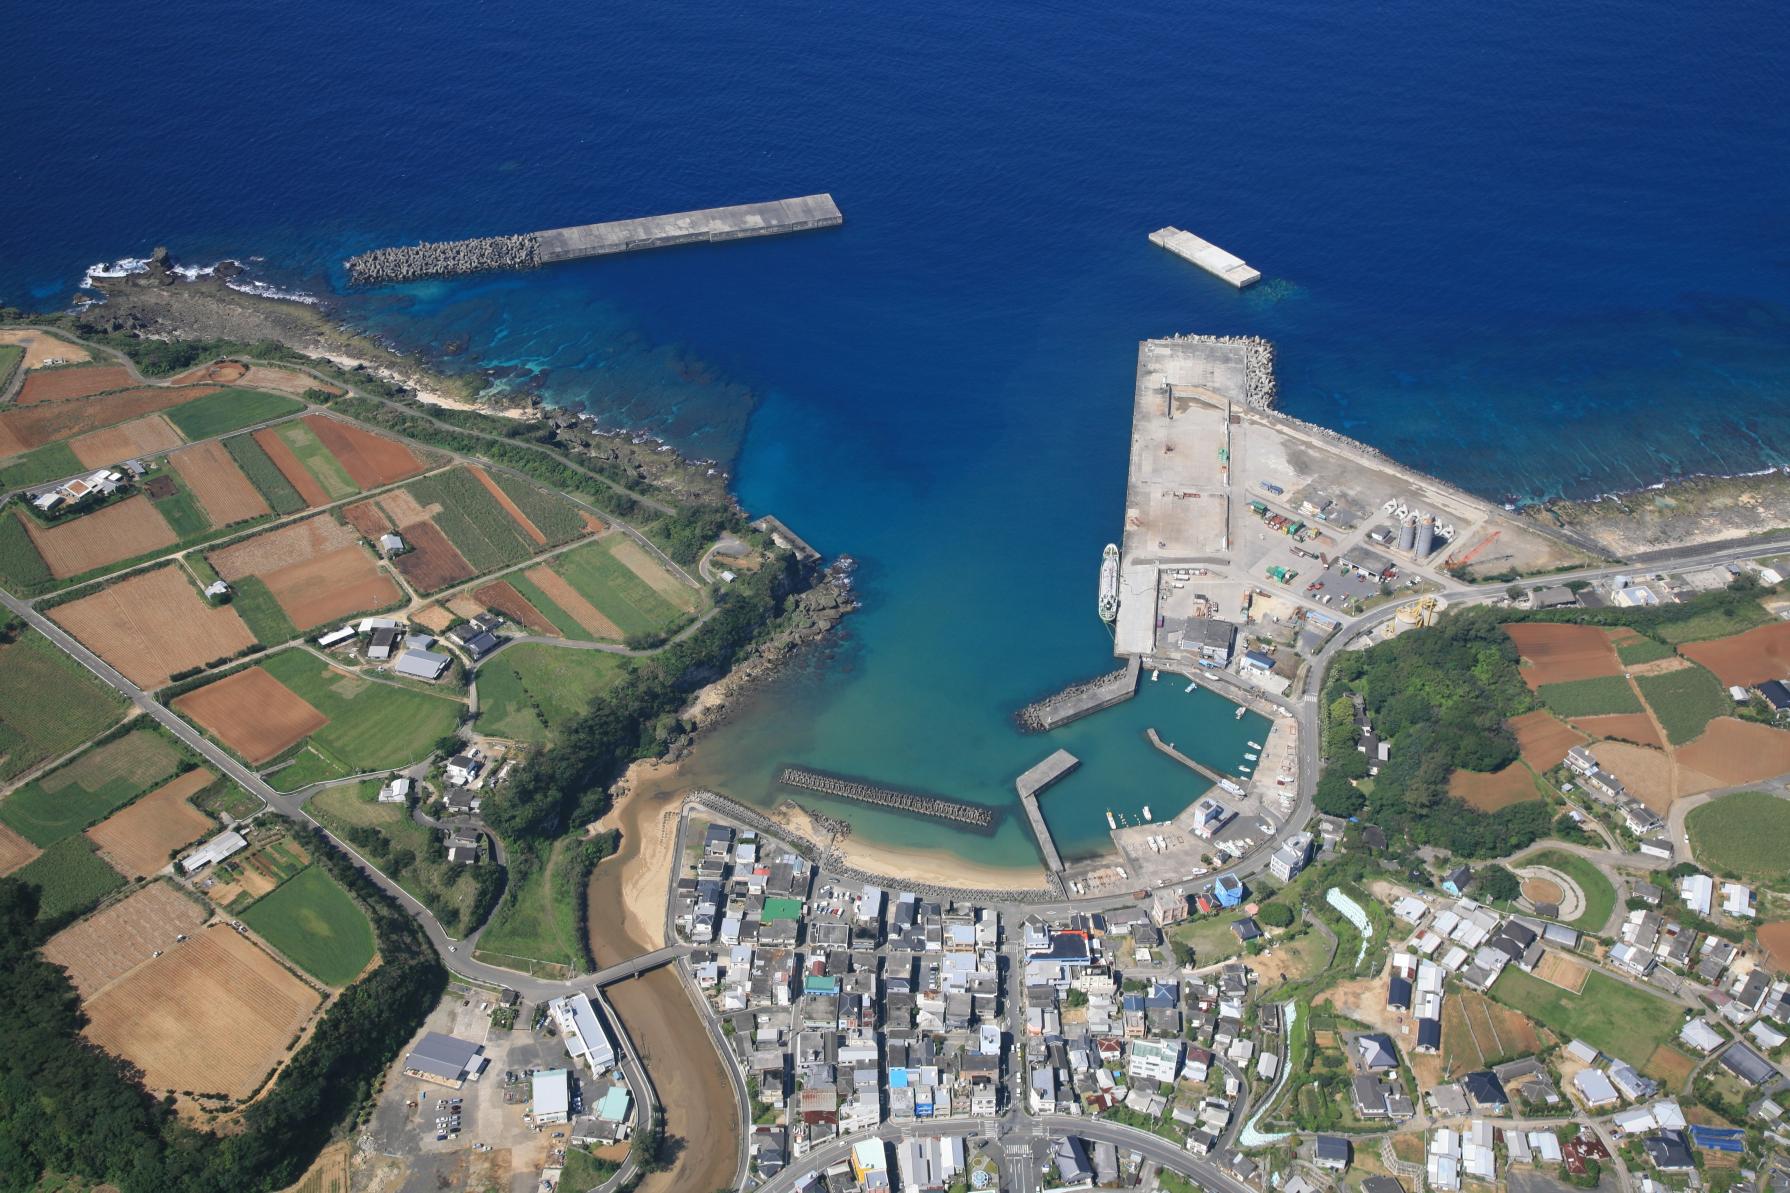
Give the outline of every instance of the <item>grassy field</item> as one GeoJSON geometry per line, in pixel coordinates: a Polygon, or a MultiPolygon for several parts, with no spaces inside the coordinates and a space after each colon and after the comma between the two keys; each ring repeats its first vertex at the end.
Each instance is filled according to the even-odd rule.
{"type": "Polygon", "coordinates": [[[518,969],[517,962],[534,962],[545,967],[543,973],[578,972],[583,968],[583,947],[577,936],[575,912],[568,893],[554,877],[556,864],[568,848],[579,844],[573,837],[558,841],[545,864],[537,865],[519,880],[512,870],[510,886],[478,942],[475,958],[518,969]]]}
{"type": "Polygon", "coordinates": [[[243,921],[300,968],[327,985],[341,987],[352,981],[374,956],[374,941],[371,926],[363,910],[327,872],[312,864],[241,913],[243,921]]]}
{"type": "Polygon", "coordinates": [[[12,379],[14,374],[24,359],[25,351],[22,346],[12,344],[0,345],[0,390],[4,388],[12,379]]]}
{"type": "Polygon", "coordinates": [[[22,520],[23,515],[11,506],[0,510],[0,581],[13,591],[29,594],[39,591],[52,583],[53,579],[48,566],[26,533],[22,520]]]}
{"type": "Polygon", "coordinates": [[[29,864],[11,875],[17,880],[40,888],[39,920],[46,920],[81,914],[99,902],[105,895],[124,885],[125,880],[96,853],[85,837],[76,835],[64,839],[47,849],[29,864]]]}
{"type": "Polygon", "coordinates": [[[479,730],[485,734],[540,744],[586,708],[591,698],[627,674],[626,659],[614,654],[527,643],[509,646],[481,666],[477,675],[480,703],[479,730]]]}
{"type": "Polygon", "coordinates": [[[34,630],[25,628],[13,643],[0,647],[0,781],[7,780],[53,758],[61,756],[115,723],[123,713],[126,701],[34,630]]]}
{"type": "Polygon", "coordinates": [[[1618,645],[1616,649],[1619,660],[1624,666],[1635,666],[1658,661],[1673,657],[1676,653],[1672,647],[1650,639],[1643,638],[1638,640],[1618,645]]]}
{"type": "Polygon", "coordinates": [[[163,468],[158,475],[172,482],[175,490],[169,496],[151,499],[152,503],[180,539],[184,540],[204,534],[212,529],[210,521],[180,475],[173,468],[163,468]]]}
{"type": "Polygon", "coordinates": [[[1199,916],[1171,927],[1166,935],[1172,940],[1190,945],[1194,951],[1194,965],[1203,967],[1241,955],[1246,950],[1230,927],[1233,922],[1243,917],[1242,910],[1236,909],[1225,913],[1199,916]]]}
{"type": "Polygon", "coordinates": [[[347,497],[360,491],[341,464],[303,421],[293,421],[277,427],[274,431],[313,476],[331,500],[347,497]]]}
{"type": "Polygon", "coordinates": [[[1551,850],[1522,858],[1520,865],[1525,866],[1544,866],[1558,871],[1573,879],[1585,895],[1586,910],[1568,924],[1583,932],[1601,933],[1615,906],[1616,892],[1609,880],[1590,862],[1576,855],[1557,850],[1551,850]]]}
{"type": "Polygon", "coordinates": [[[273,463],[252,435],[245,434],[225,440],[223,445],[249,480],[277,514],[286,515],[305,509],[305,501],[273,463]]]}
{"type": "Polygon", "coordinates": [[[305,407],[298,399],[252,389],[230,388],[194,400],[168,410],[167,417],[188,440],[205,439],[297,412],[305,407]]]}
{"type": "Polygon", "coordinates": [[[0,804],[0,819],[34,844],[45,847],[81,831],[172,776],[182,761],[182,751],[155,730],[140,729],[88,751],[67,764],[20,787],[0,804]]]}
{"type": "Polygon", "coordinates": [[[587,533],[587,527],[578,510],[557,495],[515,477],[500,472],[488,471],[494,482],[517,506],[529,520],[548,540],[549,545],[560,545],[587,533]]]}
{"type": "MultiPolygon", "coordinates": [[[[302,649],[292,649],[275,654],[261,664],[264,668],[330,720],[310,737],[305,746],[335,773],[332,777],[404,766],[425,757],[433,743],[456,728],[465,706],[452,699],[340,672],[302,649]]],[[[275,774],[275,785],[290,791],[286,772],[275,774]]]]}
{"type": "Polygon", "coordinates": [[[444,861],[429,861],[433,831],[411,819],[405,804],[378,804],[376,797],[380,782],[372,781],[328,788],[309,800],[307,809],[335,833],[349,840],[361,854],[434,912],[451,920],[457,927],[460,918],[471,908],[476,888],[469,868],[444,861]],[[383,847],[368,845],[368,830],[385,838],[383,847]]]}
{"type": "Polygon", "coordinates": [[[555,559],[553,569],[620,628],[625,637],[662,631],[681,620],[688,613],[654,590],[613,554],[613,545],[627,540],[611,538],[576,547],[555,559]]]}
{"type": "Polygon", "coordinates": [[[1637,677],[1636,683],[1663,727],[1671,744],[1684,744],[1699,736],[1711,720],[1732,710],[1733,705],[1720,682],[1711,672],[1699,665],[1655,675],[1637,677]]]}
{"type": "Polygon", "coordinates": [[[1741,792],[1714,800],[1691,810],[1685,821],[1692,851],[1698,862],[1719,874],[1732,874],[1749,881],[1775,881],[1790,872],[1790,802],[1762,792],[1741,792]]]}
{"type": "Polygon", "coordinates": [[[66,441],[60,441],[39,447],[17,457],[0,469],[0,491],[6,491],[62,478],[85,471],[66,441]]]}
{"type": "Polygon", "coordinates": [[[565,1154],[565,1160],[560,1179],[560,1185],[568,1191],[582,1191],[597,1188],[620,1170],[618,1164],[600,1159],[580,1148],[568,1148],[565,1154]]]}
{"type": "Polygon", "coordinates": [[[439,504],[443,510],[433,518],[436,525],[475,570],[482,573],[527,560],[538,548],[481,483],[463,467],[412,481],[406,488],[422,505],[439,504]]]}
{"type": "Polygon", "coordinates": [[[1731,613],[1724,610],[1708,610],[1681,621],[1663,623],[1649,629],[1649,633],[1656,634],[1666,642],[1674,645],[1733,635],[1770,622],[1774,619],[1758,603],[1750,602],[1731,613]]]}
{"type": "Polygon", "coordinates": [[[1682,1019],[1675,1006],[1600,972],[1591,972],[1581,993],[1575,995],[1511,966],[1505,969],[1490,990],[1492,997],[1555,1031],[1566,1040],[1580,1037],[1605,1053],[1638,1065],[1644,1062],[1658,1046],[1676,1035],[1682,1019]]]}
{"type": "MultiPolygon", "coordinates": [[[[231,605],[263,646],[276,646],[292,640],[298,633],[261,578],[256,576],[242,576],[232,584],[233,591],[231,605]]],[[[198,559],[196,554],[188,559],[198,559]]]]}
{"type": "Polygon", "coordinates": [[[1622,676],[1602,676],[1594,678],[1542,685],[1537,690],[1537,695],[1547,708],[1564,718],[1643,712],[1642,707],[1628,681],[1622,676]]]}

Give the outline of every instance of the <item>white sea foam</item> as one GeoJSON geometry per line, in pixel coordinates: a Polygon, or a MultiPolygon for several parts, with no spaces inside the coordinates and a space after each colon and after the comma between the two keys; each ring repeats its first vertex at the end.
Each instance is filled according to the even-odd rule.
{"type": "Polygon", "coordinates": [[[320,300],[315,296],[299,291],[284,290],[262,281],[238,277],[230,280],[225,284],[230,288],[249,294],[260,297],[293,301],[310,305],[317,305],[320,300]]]}
{"type": "Polygon", "coordinates": [[[97,278],[116,278],[144,272],[148,269],[148,259],[130,258],[126,257],[111,263],[97,263],[89,267],[84,275],[81,288],[86,289],[94,288],[97,278]]]}

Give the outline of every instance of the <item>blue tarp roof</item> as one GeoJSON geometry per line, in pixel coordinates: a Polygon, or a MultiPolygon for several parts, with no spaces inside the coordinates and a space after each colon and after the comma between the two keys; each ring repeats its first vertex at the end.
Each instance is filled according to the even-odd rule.
{"type": "Polygon", "coordinates": [[[1720,1128],[1694,1125],[1688,1128],[1692,1142],[1699,1147],[1709,1150],[1738,1153],[1744,1152],[1744,1130],[1736,1128],[1720,1128]]]}

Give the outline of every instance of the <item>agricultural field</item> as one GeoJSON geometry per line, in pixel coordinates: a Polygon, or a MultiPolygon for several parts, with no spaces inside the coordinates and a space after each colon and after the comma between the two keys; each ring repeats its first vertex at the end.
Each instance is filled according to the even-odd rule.
{"type": "Polygon", "coordinates": [[[192,401],[170,410],[168,417],[188,441],[206,439],[294,413],[303,408],[303,403],[290,397],[245,388],[227,388],[192,401]]]}
{"type": "Polygon", "coordinates": [[[423,473],[425,463],[404,443],[322,415],[313,414],[305,417],[303,424],[346,474],[350,482],[362,490],[377,488],[423,473]]]}
{"type": "Polygon", "coordinates": [[[592,697],[628,675],[625,657],[602,652],[567,649],[541,644],[524,643],[508,646],[480,666],[478,673],[480,708],[478,723],[480,733],[535,744],[545,743],[556,731],[584,711],[592,697]]]}
{"type": "Polygon", "coordinates": [[[1482,812],[1492,812],[1511,805],[1541,798],[1533,772],[1519,760],[1495,772],[1456,770],[1449,775],[1448,789],[1451,796],[1482,812]]]}
{"type": "Polygon", "coordinates": [[[239,435],[222,441],[222,446],[260,496],[277,514],[288,515],[306,508],[308,503],[274,463],[253,435],[239,435]]]}
{"type": "Polygon", "coordinates": [[[570,976],[584,969],[583,945],[580,940],[570,893],[555,878],[555,870],[568,850],[581,844],[576,838],[564,838],[556,842],[546,861],[520,876],[512,869],[510,887],[478,940],[475,959],[510,968],[521,968],[539,976],[570,976]]]}
{"type": "Polygon", "coordinates": [[[269,515],[274,510],[245,474],[222,442],[212,440],[179,450],[169,455],[169,463],[203,510],[211,524],[220,527],[269,515]]]}
{"type": "Polygon", "coordinates": [[[82,465],[66,442],[55,442],[16,456],[0,467],[0,491],[7,491],[61,479],[82,471],[82,465]]]}
{"type": "Polygon", "coordinates": [[[500,613],[513,623],[525,629],[530,633],[552,636],[557,634],[557,628],[511,584],[504,580],[478,587],[472,594],[474,601],[483,607],[500,613]]]}
{"type": "Polygon", "coordinates": [[[1607,1054],[1639,1064],[1652,1055],[1656,1048],[1677,1034],[1681,1021],[1676,1006],[1597,971],[1590,974],[1583,990],[1577,996],[1512,967],[1507,967],[1491,987],[1490,996],[1549,1028],[1564,1039],[1581,1038],[1607,1054]]]}
{"type": "MultiPolygon", "coordinates": [[[[79,367],[59,367],[46,370],[34,370],[26,377],[15,403],[20,406],[52,401],[65,401],[130,387],[134,381],[128,368],[117,365],[88,365],[79,367]]],[[[19,349],[22,361],[23,350],[19,349]]]]}
{"type": "Polygon", "coordinates": [[[1747,601],[1732,609],[1720,608],[1707,609],[1692,617],[1679,621],[1662,623],[1650,631],[1666,642],[1676,646],[1737,635],[1753,628],[1771,623],[1773,619],[1757,601],[1747,601]]]}
{"type": "Polygon", "coordinates": [[[144,727],[88,750],[72,761],[14,790],[0,805],[0,819],[36,846],[46,847],[101,820],[174,775],[184,760],[184,752],[158,731],[144,727]]]}
{"type": "Polygon", "coordinates": [[[92,360],[92,351],[84,345],[63,339],[51,333],[31,329],[17,328],[0,330],[0,344],[20,347],[24,352],[23,366],[27,369],[52,367],[49,362],[58,361],[68,364],[83,363],[92,360]]]}
{"type": "Polygon", "coordinates": [[[162,414],[151,414],[116,426],[88,433],[69,441],[68,447],[85,469],[113,466],[126,459],[151,456],[179,446],[185,441],[166,416],[162,414]]]}
{"type": "Polygon", "coordinates": [[[1755,686],[1765,681],[1790,675],[1790,622],[1775,621],[1770,624],[1727,637],[1699,642],[1685,646],[1680,653],[1714,673],[1723,685],[1755,686]]]}
{"type": "Polygon", "coordinates": [[[1628,680],[1616,675],[1545,684],[1536,689],[1537,695],[1547,708],[1559,716],[1568,719],[1611,714],[1641,713],[1643,709],[1628,680]]]}
{"type": "Polygon", "coordinates": [[[1673,657],[1677,652],[1670,646],[1649,638],[1638,637],[1633,639],[1617,643],[1616,648],[1619,661],[1625,667],[1637,666],[1660,661],[1673,657]]]}
{"type": "Polygon", "coordinates": [[[1676,756],[1681,766],[1708,777],[1710,788],[1761,781],[1790,772],[1790,732],[1771,726],[1724,716],[1713,720],[1696,740],[1676,750],[1676,756]]]}
{"type": "Polygon", "coordinates": [[[253,842],[249,849],[211,868],[200,882],[204,894],[215,905],[233,914],[239,913],[306,868],[311,862],[309,854],[296,842],[284,835],[253,842]]]}
{"type": "Polygon", "coordinates": [[[372,959],[375,949],[372,928],[364,911],[334,878],[314,864],[262,897],[240,915],[243,921],[283,955],[325,985],[341,988],[354,980],[372,959]]]}
{"type": "Polygon", "coordinates": [[[1609,881],[1592,863],[1581,857],[1559,850],[1549,850],[1523,857],[1520,864],[1524,867],[1541,866],[1557,871],[1573,880],[1585,897],[1586,907],[1583,913],[1567,923],[1581,932],[1601,933],[1615,908],[1617,894],[1609,881]]]}
{"type": "Polygon", "coordinates": [[[302,421],[294,421],[255,432],[255,437],[285,475],[312,504],[321,504],[351,496],[360,491],[346,470],[307,424],[302,421]]]}
{"type": "Polygon", "coordinates": [[[49,921],[82,914],[114,890],[123,886],[125,880],[96,854],[86,838],[77,834],[63,838],[43,851],[36,859],[13,874],[16,880],[40,888],[39,921],[49,921]]]}
{"type": "Polygon", "coordinates": [[[284,644],[296,638],[299,632],[263,580],[258,576],[242,576],[233,583],[233,591],[228,603],[244,621],[257,642],[270,647],[284,644]]]}
{"type": "Polygon", "coordinates": [[[1450,1078],[1536,1053],[1541,1046],[1533,1025],[1518,1012],[1492,1002],[1475,991],[1464,989],[1450,993],[1443,1006],[1443,1073],[1450,1078]]]}
{"type": "Polygon", "coordinates": [[[25,359],[25,349],[21,345],[0,342],[0,392],[9,384],[25,359]]]}
{"type": "Polygon", "coordinates": [[[442,860],[432,861],[434,831],[412,819],[406,805],[378,803],[379,780],[325,788],[307,802],[307,809],[333,833],[351,842],[360,853],[441,918],[448,931],[457,931],[477,895],[477,882],[471,868],[442,860]]]}
{"type": "Polygon", "coordinates": [[[1732,711],[1733,703],[1715,676],[1703,667],[1693,665],[1671,671],[1638,677],[1635,682],[1664,729],[1671,745],[1682,745],[1699,736],[1713,719],[1732,711]]]}
{"type": "Polygon", "coordinates": [[[18,515],[28,536],[54,578],[59,580],[75,577],[175,545],[179,536],[146,495],[138,493],[93,512],[64,518],[43,527],[21,511],[18,515]]]}
{"type": "Polygon", "coordinates": [[[168,387],[144,386],[91,397],[0,408],[0,457],[13,457],[48,444],[69,440],[88,433],[176,407],[217,391],[215,386],[168,387]]]}
{"type": "Polygon", "coordinates": [[[505,509],[469,468],[460,467],[419,479],[405,487],[405,491],[422,508],[477,575],[522,562],[535,553],[539,544],[505,509]]]}
{"type": "Polygon", "coordinates": [[[217,825],[191,803],[192,798],[210,786],[216,777],[210,770],[198,769],[183,773],[88,829],[85,834],[112,866],[128,877],[139,878],[155,874],[170,863],[173,854],[209,835],[217,825]]]}
{"type": "Polygon", "coordinates": [[[502,472],[491,474],[476,466],[472,471],[488,488],[494,485],[508,500],[506,507],[517,521],[539,532],[538,542],[548,546],[559,545],[601,529],[601,525],[558,496],[532,483],[502,472]]]}
{"type": "Polygon", "coordinates": [[[1522,760],[1538,772],[1544,773],[1561,763],[1572,746],[1583,743],[1586,736],[1545,710],[1537,710],[1509,719],[1508,724],[1516,738],[1522,760]]]}
{"type": "Polygon", "coordinates": [[[68,970],[69,978],[82,999],[91,999],[116,979],[120,978],[156,950],[172,947],[179,935],[193,933],[209,918],[210,911],[169,882],[154,882],[88,918],[60,931],[45,944],[44,957],[68,970]]]}
{"type": "Polygon", "coordinates": [[[144,491],[156,509],[182,542],[202,536],[212,529],[211,521],[182,477],[171,469],[157,472],[145,485],[144,491]]]}
{"type": "Polygon", "coordinates": [[[141,687],[153,689],[166,685],[171,675],[235,655],[255,642],[252,634],[230,606],[211,606],[179,567],[172,565],[133,575],[50,611],[51,618],[141,687]]]}
{"type": "Polygon", "coordinates": [[[679,624],[698,608],[702,597],[679,581],[633,541],[617,534],[575,547],[549,562],[505,577],[518,594],[565,636],[578,639],[617,640],[662,635],[679,624]]]}
{"type": "Polygon", "coordinates": [[[1503,627],[1523,658],[1522,676],[1531,688],[1598,677],[1619,675],[1620,667],[1609,637],[1601,628],[1585,625],[1529,622],[1509,624],[1503,627]]]}
{"type": "Polygon", "coordinates": [[[1691,849],[1698,862],[1716,874],[1733,875],[1748,882],[1775,882],[1790,874],[1790,802],[1763,792],[1742,792],[1718,798],[1692,810],[1685,819],[1691,849]]]}
{"type": "Polygon", "coordinates": [[[126,701],[35,630],[25,627],[14,641],[0,646],[0,781],[8,780],[99,735],[122,716],[126,701]]]}
{"type": "Polygon", "coordinates": [[[323,514],[276,528],[209,553],[206,560],[224,580],[234,583],[246,576],[258,576],[293,626],[302,631],[357,613],[389,606],[403,597],[395,582],[381,570],[373,556],[361,544],[356,531],[323,514]]]}
{"type": "Polygon", "coordinates": [[[95,1043],[141,1068],[144,1086],[155,1093],[191,1090],[244,1098],[258,1088],[320,1005],[323,997],[260,948],[225,925],[217,922],[133,969],[83,1006],[89,1021],[85,1034],[95,1043]]]}

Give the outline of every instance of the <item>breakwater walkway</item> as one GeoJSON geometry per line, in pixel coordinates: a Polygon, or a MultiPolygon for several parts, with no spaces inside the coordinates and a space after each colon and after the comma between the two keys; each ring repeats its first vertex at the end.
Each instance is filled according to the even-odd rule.
{"type": "Polygon", "coordinates": [[[1239,786],[1234,780],[1178,751],[1174,746],[1163,741],[1154,727],[1146,729],[1146,735],[1151,744],[1157,749],[1174,760],[1198,773],[1215,784],[1224,784],[1229,789],[1239,786]]]}
{"type": "Polygon", "coordinates": [[[1025,771],[1016,781],[1016,788],[1049,869],[1053,875],[1059,875],[1064,870],[1064,865],[1041,813],[1037,797],[1045,789],[1077,769],[1080,764],[1078,759],[1065,750],[1059,749],[1046,759],[1025,771]]]}
{"type": "Polygon", "coordinates": [[[1119,704],[1135,695],[1141,670],[1141,659],[1133,655],[1124,667],[1095,679],[1074,684],[1049,697],[1025,706],[1015,716],[1016,725],[1024,732],[1043,732],[1053,730],[1080,718],[1119,704]]]}
{"type": "Polygon", "coordinates": [[[798,766],[786,766],[779,772],[778,781],[787,786],[920,815],[924,815],[981,828],[991,827],[994,822],[994,810],[984,806],[867,782],[798,766]]]}
{"type": "Polygon", "coordinates": [[[516,235],[486,237],[377,249],[351,257],[345,263],[351,285],[381,285],[494,270],[526,269],[562,261],[694,243],[711,243],[834,227],[843,223],[843,215],[829,194],[817,194],[773,201],[574,226],[516,235]]]}

